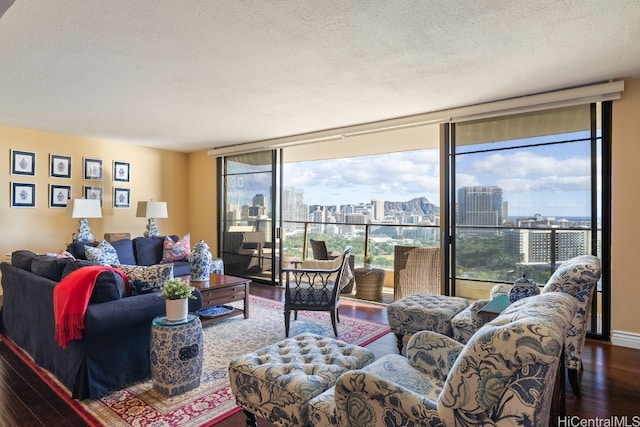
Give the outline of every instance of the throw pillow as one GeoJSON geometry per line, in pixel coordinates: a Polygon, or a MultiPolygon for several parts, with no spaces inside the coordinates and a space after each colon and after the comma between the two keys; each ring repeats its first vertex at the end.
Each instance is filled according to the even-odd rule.
{"type": "Polygon", "coordinates": [[[162,261],[163,263],[176,261],[183,260],[187,259],[191,249],[190,242],[190,233],[188,233],[176,242],[174,242],[169,236],[165,236],[163,244],[163,252],[162,261]]]}
{"type": "Polygon", "coordinates": [[[110,243],[104,240],[97,245],[99,246],[93,247],[85,245],[84,247],[85,253],[87,260],[103,265],[119,265],[120,263],[117,253],[115,249],[110,243]]]}
{"type": "Polygon", "coordinates": [[[31,267],[32,261],[37,255],[37,254],[31,251],[27,250],[17,250],[12,253],[11,260],[12,265],[27,271],[31,271],[31,267]]]}
{"type": "Polygon", "coordinates": [[[61,278],[66,265],[74,260],[70,258],[60,258],[44,255],[38,255],[32,259],[31,270],[34,274],[45,277],[53,281],[58,282],[61,278]]]}
{"type": "MultiPolygon", "coordinates": [[[[113,271],[104,271],[98,275],[90,299],[89,304],[101,303],[120,299],[126,296],[126,286],[121,276],[113,271]]],[[[62,278],[81,268],[88,266],[94,265],[96,264],[86,260],[71,260],[65,267],[62,274],[62,278]]]]}
{"type": "Polygon", "coordinates": [[[128,279],[132,296],[154,292],[159,292],[166,281],[174,278],[173,273],[173,264],[157,264],[159,265],[147,266],[117,265],[112,266],[123,271],[128,279]]]}

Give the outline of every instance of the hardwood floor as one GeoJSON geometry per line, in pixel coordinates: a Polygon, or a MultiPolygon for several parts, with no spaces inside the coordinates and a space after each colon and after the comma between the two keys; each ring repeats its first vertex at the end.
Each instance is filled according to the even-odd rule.
{"type": "MultiPolygon", "coordinates": [[[[627,425],[640,425],[640,350],[626,348],[595,341],[588,341],[583,354],[584,370],[582,381],[582,399],[576,399],[569,386],[566,398],[566,412],[568,416],[576,416],[583,420],[604,419],[627,416],[627,425]]],[[[82,426],[87,424],[72,410],[30,369],[5,344],[0,342],[0,426],[82,426]]],[[[373,306],[348,299],[343,299],[340,311],[341,315],[387,323],[385,306],[373,306]]],[[[390,333],[367,346],[379,356],[397,351],[394,336],[390,333]]],[[[282,300],[282,289],[270,286],[253,284],[250,293],[270,298],[282,300]]],[[[245,425],[245,416],[240,412],[217,424],[220,427],[235,427],[245,425]]],[[[608,424],[579,424],[576,417],[563,425],[610,425],[608,424]]],[[[269,427],[274,425],[259,419],[259,426],[269,427]]]]}

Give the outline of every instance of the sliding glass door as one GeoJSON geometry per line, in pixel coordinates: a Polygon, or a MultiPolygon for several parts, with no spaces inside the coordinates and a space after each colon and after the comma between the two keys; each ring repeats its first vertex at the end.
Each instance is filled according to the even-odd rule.
{"type": "MultiPolygon", "coordinates": [[[[608,202],[608,172],[609,132],[608,125],[609,103],[577,106],[459,123],[451,125],[449,211],[452,235],[450,243],[452,281],[456,295],[467,296],[479,287],[489,288],[498,282],[511,282],[523,275],[543,285],[561,262],[578,255],[595,254],[608,265],[608,202]]],[[[608,275],[604,274],[599,285],[591,312],[591,334],[602,336],[609,331],[608,293],[608,275]]]]}
{"type": "Polygon", "coordinates": [[[220,253],[224,263],[226,274],[251,278],[256,281],[274,284],[279,282],[278,265],[279,241],[276,233],[279,227],[278,190],[278,151],[274,150],[223,157],[219,159],[221,208],[220,213],[220,253]]]}

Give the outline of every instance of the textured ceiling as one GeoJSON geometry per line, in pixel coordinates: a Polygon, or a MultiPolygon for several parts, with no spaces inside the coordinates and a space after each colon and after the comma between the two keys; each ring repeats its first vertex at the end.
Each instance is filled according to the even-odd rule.
{"type": "Polygon", "coordinates": [[[98,0],[15,1],[0,0],[10,6],[0,18],[0,124],[187,152],[422,113],[593,83],[640,76],[640,1],[563,0],[491,0],[477,1],[455,0],[320,0],[160,0],[154,1],[98,0]]]}

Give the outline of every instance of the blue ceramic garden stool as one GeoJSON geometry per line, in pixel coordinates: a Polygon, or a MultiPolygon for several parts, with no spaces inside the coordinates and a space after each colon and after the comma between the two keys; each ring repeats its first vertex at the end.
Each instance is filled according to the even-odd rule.
{"type": "Polygon", "coordinates": [[[153,388],[166,396],[173,396],[197,388],[200,384],[203,359],[203,339],[201,323],[198,316],[189,313],[186,320],[173,322],[167,320],[166,316],[157,317],[152,321],[151,340],[151,371],[153,388]]]}

